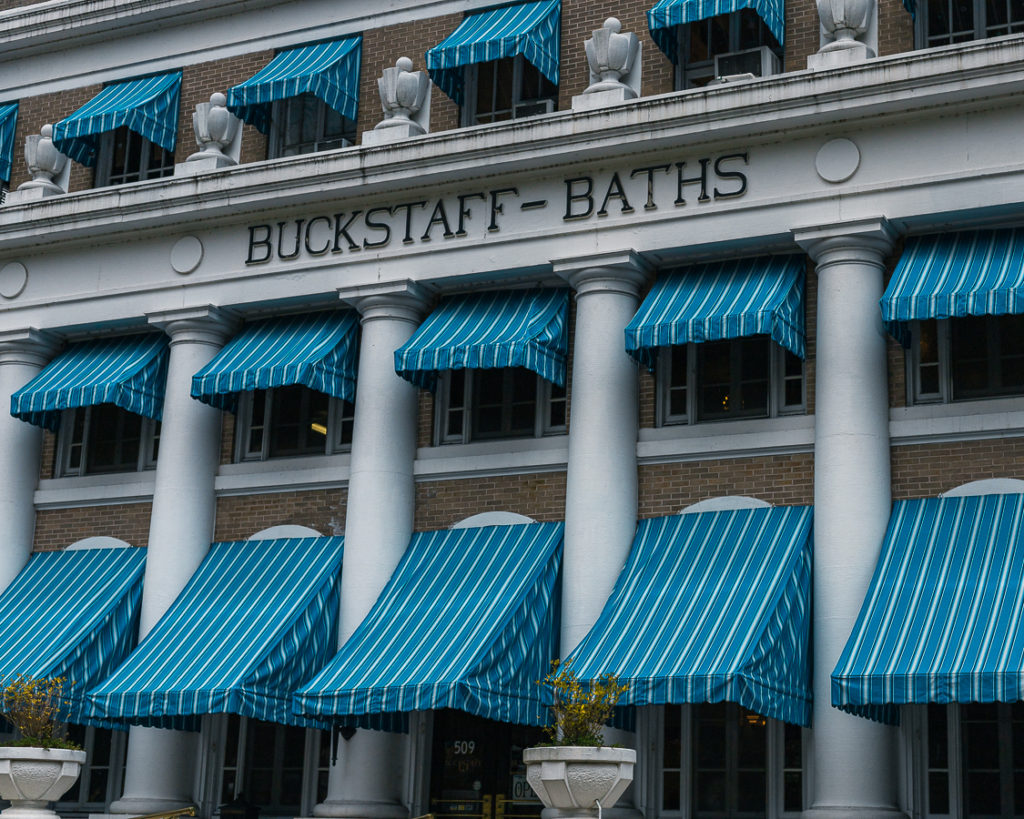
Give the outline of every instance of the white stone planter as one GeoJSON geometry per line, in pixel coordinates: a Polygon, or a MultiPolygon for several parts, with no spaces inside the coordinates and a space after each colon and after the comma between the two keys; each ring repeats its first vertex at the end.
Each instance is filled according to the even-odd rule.
{"type": "Polygon", "coordinates": [[[85,752],[62,749],[47,749],[35,747],[0,747],[0,798],[10,801],[12,805],[0,814],[5,819],[52,819],[58,815],[48,808],[48,803],[59,800],[72,786],[78,778],[86,758],[85,752]]]}
{"type": "Polygon", "coordinates": [[[546,807],[558,809],[560,817],[592,817],[598,814],[597,802],[603,810],[611,808],[633,780],[633,771],[636,759],[636,750],[624,748],[567,746],[563,747],[540,747],[525,749],[524,754],[528,782],[546,807]]]}

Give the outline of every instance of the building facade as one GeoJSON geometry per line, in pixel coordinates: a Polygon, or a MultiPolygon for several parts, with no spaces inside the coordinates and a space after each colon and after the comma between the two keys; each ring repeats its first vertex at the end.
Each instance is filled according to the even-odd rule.
{"type": "Polygon", "coordinates": [[[196,804],[202,818],[239,799],[270,815],[378,819],[539,816],[520,751],[539,740],[545,702],[536,681],[553,657],[569,657],[584,677],[616,672],[630,687],[609,738],[639,752],[635,782],[614,812],[674,819],[1024,815],[1019,627],[1024,460],[1024,16],[1022,3],[871,2],[819,7],[807,0],[706,3],[678,0],[362,3],[56,0],[2,5],[0,67],[0,378],[2,463],[0,572],[3,673],[64,674],[78,682],[68,717],[90,760],[60,813],[136,816],[196,804]]]}

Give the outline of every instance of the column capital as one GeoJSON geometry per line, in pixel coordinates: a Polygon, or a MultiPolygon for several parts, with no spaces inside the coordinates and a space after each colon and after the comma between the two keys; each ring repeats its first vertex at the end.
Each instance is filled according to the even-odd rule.
{"type": "Polygon", "coordinates": [[[891,251],[899,234],[886,218],[881,216],[845,222],[794,229],[792,233],[795,240],[819,266],[845,261],[881,264],[891,251]]]}
{"type": "Polygon", "coordinates": [[[205,344],[220,347],[226,342],[239,324],[238,316],[233,311],[211,305],[200,306],[161,311],[145,314],[149,323],[162,329],[170,338],[171,344],[186,343],[205,344]]]}
{"type": "Polygon", "coordinates": [[[23,328],[14,330],[0,331],[0,364],[17,364],[40,367],[45,366],[61,347],[61,338],[55,334],[44,330],[32,328],[23,328]]]}
{"type": "Polygon", "coordinates": [[[554,273],[566,280],[579,296],[597,292],[618,293],[636,297],[653,272],[648,262],[635,250],[607,252],[551,261],[554,273]]]}
{"type": "Polygon", "coordinates": [[[382,283],[338,289],[339,298],[359,312],[363,324],[373,320],[388,319],[418,324],[421,320],[433,296],[433,289],[420,283],[409,280],[382,283]]]}

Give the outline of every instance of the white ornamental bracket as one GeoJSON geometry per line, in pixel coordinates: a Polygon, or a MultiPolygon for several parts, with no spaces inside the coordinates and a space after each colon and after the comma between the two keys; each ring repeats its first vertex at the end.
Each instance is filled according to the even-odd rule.
{"type": "Polygon", "coordinates": [[[364,133],[362,141],[364,145],[384,144],[427,133],[429,129],[430,91],[430,79],[424,71],[412,72],[413,61],[406,57],[399,57],[394,67],[386,68],[378,80],[378,87],[384,119],[375,126],[373,130],[364,133]]]}
{"type": "Polygon", "coordinates": [[[606,20],[601,28],[592,32],[592,37],[584,42],[589,69],[589,84],[581,96],[572,97],[572,110],[587,110],[638,98],[641,91],[641,42],[634,33],[621,33],[621,23],[617,18],[611,17],[606,20]]]}

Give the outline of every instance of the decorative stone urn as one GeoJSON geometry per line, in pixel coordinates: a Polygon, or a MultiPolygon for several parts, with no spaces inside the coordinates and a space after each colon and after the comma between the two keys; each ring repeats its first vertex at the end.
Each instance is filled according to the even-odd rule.
{"type": "Polygon", "coordinates": [[[631,99],[637,96],[637,91],[622,81],[632,70],[639,51],[639,41],[636,35],[631,33],[621,34],[621,22],[617,18],[611,17],[604,22],[602,28],[592,32],[592,38],[585,41],[585,49],[590,72],[590,83],[583,93],[591,94],[612,90],[622,90],[626,99],[631,99]]]}
{"type": "Polygon", "coordinates": [[[526,748],[523,756],[527,771],[527,781],[546,807],[558,809],[558,816],[567,819],[597,817],[598,812],[612,807],[633,780],[636,751],[627,748],[562,746],[526,748]]]}
{"type": "Polygon", "coordinates": [[[30,747],[0,747],[0,798],[10,801],[12,805],[0,814],[5,819],[55,819],[58,815],[48,808],[48,803],[59,800],[72,786],[78,778],[86,758],[86,752],[65,749],[30,747]]]}
{"type": "Polygon", "coordinates": [[[204,160],[216,167],[223,167],[237,164],[237,158],[229,155],[230,149],[238,136],[242,122],[226,108],[226,96],[222,93],[217,92],[211,95],[209,103],[198,103],[193,114],[193,126],[199,151],[189,156],[186,161],[193,162],[204,160]]]}
{"type": "Polygon", "coordinates": [[[819,53],[825,53],[860,47],[865,47],[856,40],[868,30],[874,0],[816,0],[820,20],[823,30],[834,40],[821,48],[819,53]]]}
{"type": "Polygon", "coordinates": [[[21,184],[18,189],[38,189],[48,194],[61,194],[67,191],[59,181],[67,167],[68,157],[56,149],[52,141],[53,125],[44,124],[39,135],[30,135],[26,138],[25,151],[26,164],[32,176],[31,180],[21,184]]]}

